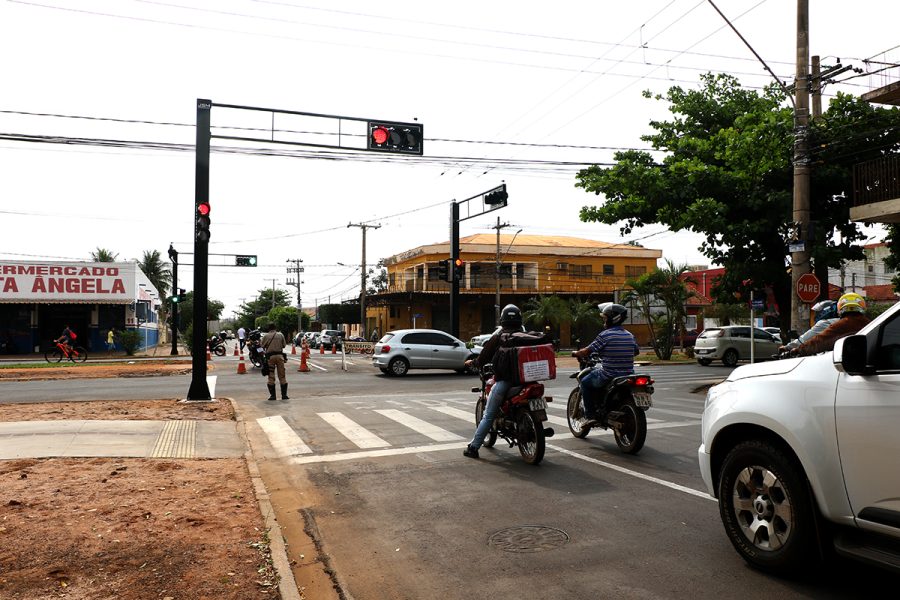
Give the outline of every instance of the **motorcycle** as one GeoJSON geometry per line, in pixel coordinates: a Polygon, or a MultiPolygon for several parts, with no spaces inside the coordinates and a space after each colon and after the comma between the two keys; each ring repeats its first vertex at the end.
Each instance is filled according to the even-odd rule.
{"type": "Polygon", "coordinates": [[[215,354],[220,357],[225,356],[226,352],[226,348],[225,343],[224,334],[218,334],[210,337],[208,341],[208,347],[210,352],[215,354]]]}
{"type": "Polygon", "coordinates": [[[262,368],[262,366],[265,361],[265,352],[261,345],[262,332],[258,329],[254,329],[248,333],[245,346],[247,350],[249,359],[252,365],[257,368],[262,368]]]}
{"type": "MultiPolygon", "coordinates": [[[[645,443],[647,428],[646,411],[652,406],[653,380],[648,374],[632,374],[613,378],[606,382],[600,389],[599,398],[605,398],[605,403],[598,402],[598,420],[592,425],[584,416],[580,385],[576,385],[569,396],[567,404],[567,419],[570,432],[577,438],[584,438],[593,427],[612,428],[616,444],[626,454],[637,454],[645,443]]],[[[601,361],[595,353],[587,359],[579,359],[580,370],[569,377],[580,381],[601,361]]]]}
{"type": "MultiPolygon", "coordinates": [[[[483,443],[484,447],[492,448],[499,436],[508,443],[510,448],[517,445],[523,459],[527,464],[537,465],[544,458],[547,437],[552,437],[554,433],[553,428],[543,428],[543,422],[547,420],[547,402],[552,402],[552,396],[544,396],[544,385],[538,381],[512,387],[507,394],[483,443]]],[[[471,391],[478,394],[475,409],[475,418],[476,426],[480,423],[485,410],[488,396],[494,381],[492,364],[486,364],[480,372],[481,387],[472,387],[471,391]]]]}

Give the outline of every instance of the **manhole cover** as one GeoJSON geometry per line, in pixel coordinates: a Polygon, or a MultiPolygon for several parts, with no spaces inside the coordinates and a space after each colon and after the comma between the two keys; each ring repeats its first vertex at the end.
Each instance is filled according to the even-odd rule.
{"type": "Polygon", "coordinates": [[[490,536],[488,545],[507,552],[524,553],[538,552],[553,549],[561,546],[569,542],[569,537],[564,531],[554,528],[543,526],[528,525],[508,528],[499,531],[490,536]]]}

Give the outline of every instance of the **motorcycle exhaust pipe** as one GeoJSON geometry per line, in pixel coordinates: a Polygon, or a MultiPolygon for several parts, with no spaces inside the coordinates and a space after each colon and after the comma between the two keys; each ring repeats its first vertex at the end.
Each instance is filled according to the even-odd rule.
{"type": "Polygon", "coordinates": [[[555,432],[554,432],[553,428],[547,427],[549,428],[544,428],[544,433],[545,437],[553,437],[555,432]]]}

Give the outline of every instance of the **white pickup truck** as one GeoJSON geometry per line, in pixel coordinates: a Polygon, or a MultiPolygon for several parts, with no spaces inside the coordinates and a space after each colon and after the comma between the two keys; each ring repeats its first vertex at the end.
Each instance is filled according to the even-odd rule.
{"type": "Polygon", "coordinates": [[[900,572],[900,302],[856,334],[839,340],[831,353],[743,366],[733,371],[725,382],[711,388],[707,395],[698,454],[701,475],[711,494],[718,499],[721,519],[732,544],[748,563],[766,571],[785,572],[811,565],[833,552],[900,572]]]}

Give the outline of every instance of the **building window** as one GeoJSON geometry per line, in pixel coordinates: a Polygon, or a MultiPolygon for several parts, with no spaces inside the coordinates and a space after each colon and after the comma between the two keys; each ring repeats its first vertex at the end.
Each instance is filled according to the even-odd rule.
{"type": "Polygon", "coordinates": [[[399,316],[399,312],[396,306],[390,306],[389,309],[389,317],[392,318],[396,318],[399,316]]]}
{"type": "Polygon", "coordinates": [[[570,264],[568,267],[568,274],[573,277],[580,278],[587,278],[591,277],[592,273],[591,265],[580,265],[570,264]]]}
{"type": "Polygon", "coordinates": [[[388,278],[390,288],[391,286],[392,288],[395,284],[395,273],[389,273],[388,278]]]}
{"type": "Polygon", "coordinates": [[[874,266],[870,264],[868,265],[867,266],[867,272],[869,273],[873,273],[874,271],[874,266]]]}
{"type": "Polygon", "coordinates": [[[437,264],[428,264],[428,281],[439,281],[438,266],[437,264]]]}
{"type": "Polygon", "coordinates": [[[647,272],[646,266],[625,266],[625,273],[626,277],[632,278],[640,276],[647,272]]]}
{"type": "Polygon", "coordinates": [[[614,265],[610,264],[604,264],[603,267],[603,275],[614,275],[614,265]]]}

